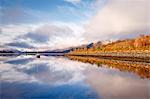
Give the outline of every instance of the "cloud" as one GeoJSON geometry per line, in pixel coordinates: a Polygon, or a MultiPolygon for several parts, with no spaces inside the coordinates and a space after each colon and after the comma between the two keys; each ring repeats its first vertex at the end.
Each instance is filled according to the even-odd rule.
{"type": "Polygon", "coordinates": [[[150,1],[148,0],[111,0],[103,7],[105,8],[101,9],[100,10],[91,20],[88,25],[85,26],[86,32],[87,32],[85,36],[88,40],[93,41],[111,39],[118,39],[123,38],[134,37],[140,34],[146,34],[150,33],[150,14],[149,16],[150,10],[150,1]]]}
{"type": "Polygon", "coordinates": [[[4,45],[7,46],[20,48],[35,48],[27,43],[23,42],[12,42],[4,45]]]}
{"type": "Polygon", "coordinates": [[[0,34],[2,34],[2,29],[0,27],[0,34]]]}
{"type": "Polygon", "coordinates": [[[26,32],[31,30],[31,28],[33,28],[30,24],[26,25],[22,25],[24,24],[20,25],[8,24],[10,25],[5,25],[1,27],[1,33],[5,34],[8,33],[13,33],[15,35],[23,34],[26,33],[26,32]]]}
{"type": "Polygon", "coordinates": [[[1,36],[2,40],[1,41],[1,45],[10,47],[14,47],[20,49],[30,50],[30,48],[35,48],[38,50],[42,49],[49,50],[65,48],[72,46],[76,46],[85,43],[84,37],[83,36],[84,32],[83,25],[82,23],[78,24],[73,23],[55,22],[53,23],[47,23],[31,24],[13,25],[8,25],[2,26],[2,31],[1,36]]]}
{"type": "Polygon", "coordinates": [[[83,0],[64,0],[64,1],[75,4],[78,3],[79,3],[83,0]]]}
{"type": "Polygon", "coordinates": [[[29,33],[27,34],[23,37],[28,38],[29,38],[35,42],[40,43],[47,43],[45,42],[49,41],[49,37],[46,35],[45,35],[38,33],[29,33]]]}
{"type": "Polygon", "coordinates": [[[1,7],[2,13],[0,13],[0,16],[2,16],[1,29],[0,33],[1,39],[1,45],[19,48],[30,48],[33,46],[37,48],[46,48],[53,49],[64,48],[72,46],[77,46],[85,43],[86,41],[84,38],[84,33],[83,24],[85,24],[88,20],[95,12],[96,6],[94,5],[101,5],[104,3],[102,2],[98,2],[100,3],[96,2],[101,0],[86,1],[82,0],[65,0],[64,4],[58,5],[54,3],[51,4],[56,7],[52,8],[54,7],[45,7],[48,9],[35,8],[34,10],[33,7],[28,7],[17,4],[20,2],[13,2],[5,1],[3,6],[1,7]],[[14,4],[11,6],[6,6],[9,4],[14,4]],[[70,2],[70,4],[68,3],[66,2],[70,2]]]}
{"type": "Polygon", "coordinates": [[[67,6],[63,5],[65,6],[61,6],[57,7],[59,8],[59,11],[61,11],[63,16],[64,12],[65,14],[64,18],[62,15],[63,18],[63,19],[67,20],[65,19],[70,20],[71,18],[71,21],[76,22],[76,21],[80,21],[81,23],[81,21],[85,22],[89,20],[97,11],[97,9],[98,9],[104,6],[107,1],[108,0],[65,0],[68,2],[74,5],[70,6],[67,6]]]}
{"type": "MultiPolygon", "coordinates": [[[[51,50],[65,48],[72,46],[76,46],[80,44],[85,43],[84,41],[84,37],[83,36],[84,32],[83,28],[81,24],[79,25],[72,23],[54,22],[56,23],[50,23],[36,24],[36,26],[34,25],[30,25],[30,29],[25,30],[21,33],[19,33],[19,30],[17,31],[18,33],[15,32],[11,34],[9,33],[3,33],[2,37],[10,37],[9,38],[7,42],[1,42],[5,45],[4,46],[14,47],[23,49],[30,50],[30,48],[33,48],[33,51],[36,47],[36,50],[51,50]],[[7,34],[7,35],[3,35],[5,34],[7,34]]],[[[18,28],[21,26],[14,26],[12,27],[6,28],[6,29],[10,31],[10,30],[15,31],[15,28],[12,28],[14,27],[18,28]]],[[[22,31],[21,28],[20,31],[22,31]]],[[[4,40],[6,41],[6,38],[4,40]]]]}
{"type": "Polygon", "coordinates": [[[26,34],[31,31],[35,30],[36,28],[40,26],[40,24],[35,25],[31,24],[22,24],[18,25],[12,24],[8,24],[10,25],[2,25],[1,28],[1,34],[0,32],[1,40],[1,45],[5,46],[10,43],[19,42],[23,42],[31,44],[30,43],[32,42],[27,42],[27,40],[25,39],[21,39],[20,37],[26,34]]]}
{"type": "Polygon", "coordinates": [[[45,24],[41,26],[40,26],[36,29],[35,30],[28,33],[23,36],[24,39],[29,39],[36,43],[47,43],[49,41],[53,41],[54,39],[54,38],[58,37],[65,38],[67,34],[67,37],[73,36],[73,30],[66,26],[60,26],[49,24],[45,24]]]}
{"type": "MultiPolygon", "coordinates": [[[[47,2],[44,2],[40,5],[43,6],[47,6],[46,8],[40,7],[36,8],[31,7],[33,6],[32,4],[27,6],[24,1],[23,3],[22,1],[23,5],[16,1],[12,2],[8,0],[4,0],[3,4],[1,7],[1,11],[0,15],[2,20],[1,21],[0,25],[4,25],[13,24],[18,25],[23,24],[43,22],[63,21],[71,22],[73,22],[71,21],[78,22],[82,19],[87,19],[82,15],[86,14],[86,16],[89,15],[85,13],[90,13],[94,12],[94,10],[90,12],[89,9],[93,8],[93,6],[92,6],[95,1],[95,0],[90,1],[76,0],[71,0],[53,1],[55,2],[47,1],[51,4],[49,6],[45,5],[42,5],[47,2]],[[12,4],[13,4],[13,6],[9,6],[12,4]],[[61,2],[64,1],[66,2],[61,2]],[[59,2],[61,3],[56,3],[59,2]],[[88,11],[85,11],[86,10],[88,11]]],[[[37,5],[40,4],[41,1],[39,1],[38,0],[37,5]]]]}

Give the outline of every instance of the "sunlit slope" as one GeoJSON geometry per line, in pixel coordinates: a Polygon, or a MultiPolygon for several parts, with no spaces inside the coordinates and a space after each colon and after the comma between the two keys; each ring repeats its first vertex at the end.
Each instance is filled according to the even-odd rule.
{"type": "Polygon", "coordinates": [[[132,39],[130,39],[120,40],[106,44],[103,44],[99,42],[98,43],[94,43],[92,47],[88,49],[89,48],[79,48],[71,52],[72,53],[90,53],[105,52],[150,52],[150,35],[140,35],[142,36],[132,39]]]}

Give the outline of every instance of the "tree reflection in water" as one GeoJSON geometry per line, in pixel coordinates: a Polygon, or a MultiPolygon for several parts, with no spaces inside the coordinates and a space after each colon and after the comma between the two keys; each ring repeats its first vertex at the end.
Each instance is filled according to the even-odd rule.
{"type": "Polygon", "coordinates": [[[74,60],[80,61],[86,63],[95,64],[100,67],[103,66],[105,66],[109,68],[114,68],[124,72],[131,72],[136,74],[142,78],[146,78],[150,79],[150,65],[149,63],[137,62],[128,61],[124,61],[109,59],[104,59],[96,57],[87,57],[83,56],[85,57],[79,56],[67,56],[69,59],[74,60]]]}

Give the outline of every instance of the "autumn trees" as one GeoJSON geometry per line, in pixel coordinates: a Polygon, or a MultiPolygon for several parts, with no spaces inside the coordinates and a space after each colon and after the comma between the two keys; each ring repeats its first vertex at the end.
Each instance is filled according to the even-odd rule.
{"type": "Polygon", "coordinates": [[[104,52],[123,52],[138,51],[150,51],[150,35],[141,35],[140,37],[133,39],[117,40],[117,41],[106,44],[104,44],[100,41],[96,43],[91,43],[90,47],[88,48],[87,46],[89,45],[85,45],[75,48],[77,49],[73,51],[74,53],[78,52],[83,53],[89,53],[104,52]]]}

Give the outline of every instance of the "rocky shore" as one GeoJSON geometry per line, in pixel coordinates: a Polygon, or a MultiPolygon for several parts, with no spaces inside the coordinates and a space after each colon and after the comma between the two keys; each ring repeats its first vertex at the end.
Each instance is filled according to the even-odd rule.
{"type": "Polygon", "coordinates": [[[101,52],[97,53],[70,53],[65,55],[68,56],[79,56],[90,57],[88,56],[93,57],[97,57],[107,59],[123,60],[128,61],[132,61],[145,62],[150,63],[150,52],[101,52]]]}

